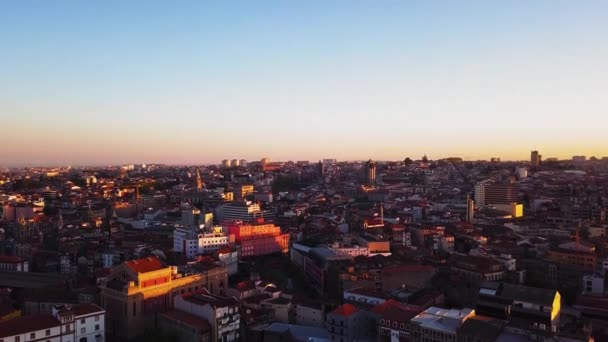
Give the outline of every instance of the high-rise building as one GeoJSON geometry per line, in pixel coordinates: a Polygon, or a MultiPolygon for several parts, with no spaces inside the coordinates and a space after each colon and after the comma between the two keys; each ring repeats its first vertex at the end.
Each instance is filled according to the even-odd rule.
{"type": "Polygon", "coordinates": [[[530,165],[532,169],[536,170],[540,168],[541,164],[542,157],[537,150],[535,150],[531,152],[531,158],[530,165]]]}
{"type": "Polygon", "coordinates": [[[367,178],[366,176],[367,185],[372,186],[376,185],[376,162],[375,162],[370,159],[366,164],[367,178]]]}
{"type": "Polygon", "coordinates": [[[197,167],[196,172],[196,189],[197,191],[201,191],[203,189],[204,185],[204,184],[202,181],[202,180],[199,169],[197,167]]]}
{"type": "Polygon", "coordinates": [[[200,210],[195,207],[190,207],[189,205],[185,205],[187,206],[182,207],[182,225],[189,228],[197,228],[201,225],[200,218],[201,214],[200,210]]]}
{"type": "Polygon", "coordinates": [[[246,159],[241,159],[240,162],[239,161],[241,167],[246,168],[248,165],[248,163],[246,159]]]}
{"type": "Polygon", "coordinates": [[[251,184],[237,184],[239,185],[235,185],[233,190],[234,196],[234,200],[241,201],[250,195],[253,195],[254,191],[254,186],[251,184]]]}
{"type": "Polygon", "coordinates": [[[274,212],[267,210],[262,210],[258,204],[247,202],[240,203],[239,201],[234,203],[226,204],[219,206],[216,210],[218,221],[216,222],[233,221],[254,222],[258,218],[262,218],[265,220],[274,220],[274,212]]]}
{"type": "Polygon", "coordinates": [[[493,183],[493,180],[485,180],[476,184],[474,190],[474,201],[479,206],[516,203],[518,199],[518,187],[514,184],[507,184],[493,183]]]}
{"type": "Polygon", "coordinates": [[[240,160],[238,159],[233,159],[231,162],[231,166],[234,167],[239,167],[240,165],[240,160]]]}
{"type": "Polygon", "coordinates": [[[225,159],[226,160],[222,160],[222,167],[225,168],[230,168],[231,166],[231,160],[225,159]]]}
{"type": "Polygon", "coordinates": [[[265,157],[267,158],[262,158],[261,161],[261,165],[263,171],[270,162],[270,158],[269,158],[265,157]]]}
{"type": "Polygon", "coordinates": [[[475,201],[469,196],[471,195],[467,195],[467,211],[466,222],[469,223],[473,223],[474,217],[475,201]]]}

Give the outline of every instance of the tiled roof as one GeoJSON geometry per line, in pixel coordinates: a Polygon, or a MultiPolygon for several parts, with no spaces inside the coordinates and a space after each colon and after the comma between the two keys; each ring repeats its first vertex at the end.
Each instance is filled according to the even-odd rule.
{"type": "Polygon", "coordinates": [[[357,312],[358,310],[356,307],[350,304],[343,304],[332,312],[334,314],[342,316],[347,317],[357,312]]]}
{"type": "Polygon", "coordinates": [[[4,322],[0,322],[0,338],[2,338],[22,334],[32,331],[43,330],[58,326],[61,324],[51,315],[33,315],[31,316],[25,316],[12,319],[4,322]]]}
{"type": "Polygon", "coordinates": [[[155,257],[149,257],[145,258],[127,261],[124,263],[135,272],[138,273],[143,273],[150,272],[158,270],[165,268],[165,267],[159,259],[155,257]]]}
{"type": "Polygon", "coordinates": [[[210,331],[210,326],[207,320],[198,317],[182,311],[178,310],[173,310],[161,314],[161,317],[164,316],[169,319],[180,322],[184,324],[197,329],[201,331],[210,331]]]}
{"type": "Polygon", "coordinates": [[[414,310],[406,305],[400,303],[394,300],[389,300],[381,304],[377,305],[371,309],[371,312],[381,315],[383,319],[387,319],[393,321],[408,323],[413,318],[421,312],[421,310],[414,310]]]}

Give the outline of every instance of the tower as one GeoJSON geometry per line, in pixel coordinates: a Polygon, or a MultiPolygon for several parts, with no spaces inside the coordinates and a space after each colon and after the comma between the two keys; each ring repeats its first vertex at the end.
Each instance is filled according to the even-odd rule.
{"type": "Polygon", "coordinates": [[[366,178],[368,186],[375,186],[376,184],[376,163],[370,159],[367,163],[367,178],[366,178]]]}
{"type": "Polygon", "coordinates": [[[197,192],[202,190],[202,189],[204,185],[202,181],[199,169],[197,167],[196,172],[196,188],[197,192]]]}
{"type": "Polygon", "coordinates": [[[466,222],[469,223],[473,223],[474,217],[474,209],[475,201],[469,196],[471,195],[467,195],[467,205],[466,222]]]}
{"type": "Polygon", "coordinates": [[[530,163],[531,169],[532,169],[536,170],[540,168],[541,163],[541,159],[542,157],[537,150],[532,150],[531,153],[530,163]]]}

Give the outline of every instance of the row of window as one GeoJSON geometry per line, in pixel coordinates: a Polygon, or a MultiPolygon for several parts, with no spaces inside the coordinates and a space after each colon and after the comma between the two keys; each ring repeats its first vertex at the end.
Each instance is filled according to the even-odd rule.
{"type": "MultiPolygon", "coordinates": [[[[405,324],[394,321],[392,323],[392,327],[396,329],[398,328],[402,330],[405,330],[405,324]]],[[[384,325],[388,327],[391,327],[391,322],[392,321],[388,320],[381,319],[380,322],[381,325],[384,325]]]]}

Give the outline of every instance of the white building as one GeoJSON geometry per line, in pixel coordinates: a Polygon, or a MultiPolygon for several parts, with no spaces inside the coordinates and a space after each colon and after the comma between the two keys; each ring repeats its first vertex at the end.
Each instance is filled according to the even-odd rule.
{"type": "Polygon", "coordinates": [[[219,255],[218,253],[220,263],[227,268],[229,276],[235,275],[238,271],[238,251],[229,249],[225,250],[220,250],[219,255]]]}
{"type": "Polygon", "coordinates": [[[0,341],[9,342],[41,341],[60,342],[103,342],[105,339],[105,311],[97,305],[91,304],[81,304],[71,307],[61,306],[52,308],[52,312],[48,314],[25,316],[15,318],[0,324],[0,341]]]}
{"type": "Polygon", "coordinates": [[[467,319],[475,316],[475,310],[466,308],[461,310],[452,309],[452,310],[434,307],[430,308],[419,314],[411,320],[411,341],[427,341],[431,342],[448,341],[456,341],[457,330],[467,319]]]}
{"type": "Polygon", "coordinates": [[[604,296],[605,286],[604,277],[598,274],[587,274],[583,276],[583,295],[604,296]]]}
{"type": "Polygon", "coordinates": [[[231,240],[222,227],[216,225],[211,233],[196,233],[195,231],[183,228],[179,228],[175,229],[173,235],[174,251],[182,253],[189,259],[193,258],[197,255],[211,254],[229,245],[231,240]]]}

